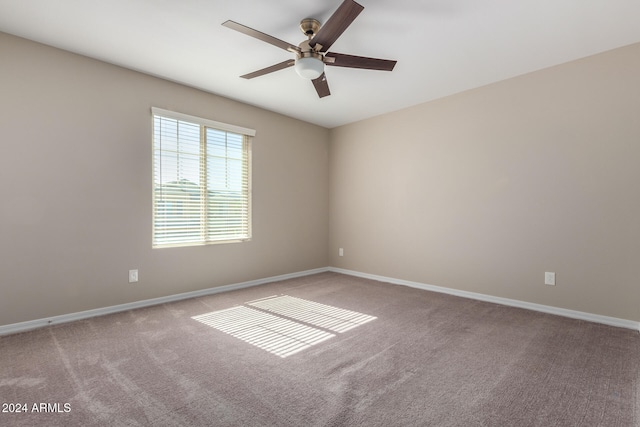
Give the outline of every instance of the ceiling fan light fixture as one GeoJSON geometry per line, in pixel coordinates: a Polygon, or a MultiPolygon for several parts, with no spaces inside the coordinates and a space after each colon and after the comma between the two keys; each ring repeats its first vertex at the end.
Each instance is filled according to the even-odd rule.
{"type": "Polygon", "coordinates": [[[324,71],[324,63],[321,58],[314,56],[304,56],[296,59],[294,68],[298,75],[303,78],[313,80],[321,76],[324,71]]]}

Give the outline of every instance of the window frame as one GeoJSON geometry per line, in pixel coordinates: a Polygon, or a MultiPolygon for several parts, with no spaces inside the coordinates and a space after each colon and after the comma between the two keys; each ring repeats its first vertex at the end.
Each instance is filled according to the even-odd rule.
{"type": "MultiPolygon", "coordinates": [[[[152,133],[152,248],[163,248],[208,245],[250,241],[252,237],[252,188],[251,182],[252,168],[251,159],[252,138],[257,134],[255,130],[239,126],[224,123],[173,111],[152,107],[151,111],[152,133]],[[228,238],[212,239],[210,233],[212,228],[207,225],[210,224],[211,215],[200,215],[201,227],[200,240],[188,240],[185,233],[185,241],[163,241],[157,238],[158,230],[157,223],[160,216],[157,211],[158,205],[162,200],[158,200],[157,171],[156,127],[156,118],[173,120],[199,126],[200,132],[199,140],[200,152],[198,159],[200,170],[208,168],[207,156],[202,157],[207,145],[207,129],[238,135],[242,137],[242,149],[243,155],[240,160],[246,165],[246,187],[242,184],[242,202],[245,206],[240,217],[246,224],[246,234],[238,235],[228,238]]],[[[199,184],[200,192],[198,203],[204,209],[204,204],[209,196],[204,195],[211,191],[205,181],[203,186],[199,184]]],[[[245,176],[244,165],[242,175],[245,176]]],[[[172,201],[163,200],[167,204],[172,201]]]]}

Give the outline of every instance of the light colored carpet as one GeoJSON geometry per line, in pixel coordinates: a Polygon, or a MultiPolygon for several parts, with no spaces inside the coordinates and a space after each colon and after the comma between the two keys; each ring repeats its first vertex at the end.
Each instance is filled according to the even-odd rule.
{"type": "Polygon", "coordinates": [[[638,332],[331,273],[322,274],[60,325],[0,338],[0,401],[4,404],[27,404],[27,413],[0,413],[0,425],[13,426],[347,426],[633,426],[639,423],[640,340],[638,332]],[[33,404],[42,405],[53,412],[33,412],[33,404]]]}

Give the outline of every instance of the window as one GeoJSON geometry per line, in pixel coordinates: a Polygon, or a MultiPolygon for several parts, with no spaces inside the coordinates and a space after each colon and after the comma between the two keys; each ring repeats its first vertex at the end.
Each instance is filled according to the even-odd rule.
{"type": "Polygon", "coordinates": [[[153,247],[194,245],[249,240],[251,236],[250,147],[251,137],[255,135],[255,131],[169,111],[153,108],[153,148],[154,178],[153,201],[153,247]]]}

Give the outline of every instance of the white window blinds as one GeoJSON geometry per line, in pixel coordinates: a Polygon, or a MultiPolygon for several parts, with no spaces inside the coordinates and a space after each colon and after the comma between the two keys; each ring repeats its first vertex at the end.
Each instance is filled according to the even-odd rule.
{"type": "Polygon", "coordinates": [[[153,247],[203,244],[247,240],[251,238],[250,141],[256,131],[154,108],[153,117],[154,192],[153,197],[153,247]]]}

